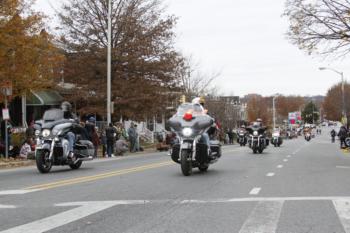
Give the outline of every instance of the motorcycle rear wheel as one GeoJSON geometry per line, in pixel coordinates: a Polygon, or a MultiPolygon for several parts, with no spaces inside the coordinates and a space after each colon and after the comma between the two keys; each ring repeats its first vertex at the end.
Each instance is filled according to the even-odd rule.
{"type": "Polygon", "coordinates": [[[36,164],[38,169],[40,173],[49,173],[52,167],[52,163],[53,162],[49,161],[49,151],[38,151],[35,153],[37,153],[35,157],[36,157],[36,164]]]}
{"type": "Polygon", "coordinates": [[[182,150],[181,153],[181,169],[184,176],[190,176],[192,173],[192,162],[188,160],[189,155],[190,157],[190,152],[186,150],[182,150]]]}

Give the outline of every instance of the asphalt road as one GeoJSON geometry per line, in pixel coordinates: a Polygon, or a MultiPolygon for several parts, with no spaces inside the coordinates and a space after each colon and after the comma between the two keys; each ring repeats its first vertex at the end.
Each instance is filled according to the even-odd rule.
{"type": "Polygon", "coordinates": [[[57,167],[49,174],[39,174],[35,167],[31,167],[0,171],[0,233],[29,232],[125,232],[129,233],[144,232],[207,232],[268,233],[272,232],[287,233],[317,233],[350,232],[350,154],[340,151],[338,143],[331,144],[328,131],[324,129],[323,134],[308,142],[302,138],[285,141],[281,148],[270,147],[261,155],[254,155],[248,147],[228,146],[223,148],[223,156],[219,162],[211,166],[208,171],[203,173],[196,170],[191,177],[183,177],[179,165],[173,163],[167,153],[157,153],[96,161],[85,163],[81,169],[75,171],[62,167],[57,167]]]}

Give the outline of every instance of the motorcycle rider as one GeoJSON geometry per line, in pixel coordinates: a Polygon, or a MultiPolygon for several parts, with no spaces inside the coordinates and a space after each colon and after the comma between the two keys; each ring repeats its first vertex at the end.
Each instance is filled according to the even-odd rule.
{"type": "MultiPolygon", "coordinates": [[[[76,135],[73,131],[69,131],[66,135],[65,137],[68,141],[68,149],[69,153],[68,157],[73,160],[74,160],[74,146],[76,139],[76,135]]],[[[64,101],[61,105],[61,108],[64,114],[64,119],[75,121],[77,120],[77,117],[71,111],[72,107],[70,103],[68,101],[64,101]]]]}
{"type": "Polygon", "coordinates": [[[348,131],[347,130],[345,126],[341,126],[341,127],[338,133],[338,136],[340,140],[340,147],[341,149],[345,147],[346,147],[345,140],[347,136],[348,131]]]}
{"type": "MultiPolygon", "coordinates": [[[[206,133],[205,131],[202,135],[201,140],[204,144],[206,144],[208,148],[208,152],[209,156],[211,154],[210,143],[209,131],[212,131],[212,129],[209,129],[206,133]]],[[[201,105],[204,109],[205,113],[209,115],[210,116],[208,113],[208,110],[204,108],[205,102],[205,101],[203,97],[197,97],[192,100],[192,104],[197,104],[201,105]]]]}
{"type": "Polygon", "coordinates": [[[245,138],[247,133],[246,130],[246,126],[244,125],[240,125],[242,126],[238,129],[237,134],[238,134],[237,137],[237,143],[239,143],[239,134],[241,131],[244,135],[245,138]]]}
{"type": "Polygon", "coordinates": [[[334,142],[335,141],[336,131],[333,129],[332,128],[331,134],[332,142],[334,142]]]}

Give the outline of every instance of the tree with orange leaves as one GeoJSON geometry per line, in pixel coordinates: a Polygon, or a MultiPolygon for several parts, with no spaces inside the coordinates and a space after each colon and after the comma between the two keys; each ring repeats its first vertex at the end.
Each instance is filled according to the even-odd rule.
{"type": "Polygon", "coordinates": [[[30,90],[41,89],[45,89],[51,87],[53,78],[57,70],[56,68],[63,58],[53,44],[53,37],[44,30],[44,16],[39,13],[32,11],[29,6],[33,4],[33,1],[15,0],[2,0],[0,3],[0,84],[4,81],[8,81],[12,82],[14,95],[18,96],[30,90]]]}

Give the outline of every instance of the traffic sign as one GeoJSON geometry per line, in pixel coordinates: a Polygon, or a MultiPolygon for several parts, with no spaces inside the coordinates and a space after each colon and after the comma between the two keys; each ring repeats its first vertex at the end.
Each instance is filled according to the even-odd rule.
{"type": "Polygon", "coordinates": [[[2,116],[3,120],[10,120],[9,109],[8,108],[4,108],[3,110],[2,108],[2,116]]]}

